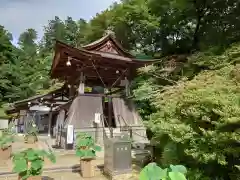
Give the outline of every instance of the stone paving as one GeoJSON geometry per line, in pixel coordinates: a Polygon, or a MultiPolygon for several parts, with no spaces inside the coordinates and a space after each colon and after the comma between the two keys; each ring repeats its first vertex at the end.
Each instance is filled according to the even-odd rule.
{"type": "MultiPolygon", "coordinates": [[[[91,180],[108,180],[108,178],[101,174],[103,173],[99,172],[94,175],[96,176],[95,177],[89,178],[82,178],[80,174],[79,173],[67,172],[51,172],[49,173],[43,173],[42,176],[42,180],[64,180],[68,179],[75,180],[82,180],[86,179],[91,180]]],[[[138,180],[138,178],[137,174],[132,174],[134,175],[126,175],[119,177],[119,179],[117,180],[138,180]]],[[[0,177],[0,180],[17,180],[18,177],[16,176],[8,176],[4,177],[0,177]]]]}
{"type": "MultiPolygon", "coordinates": [[[[82,178],[79,172],[63,171],[61,172],[44,172],[42,175],[42,180],[64,180],[68,179],[75,180],[82,180],[86,179],[91,180],[108,180],[109,178],[103,175],[104,174],[100,171],[95,171],[95,176],[91,178],[82,178]]],[[[133,165],[133,170],[132,174],[122,175],[118,177],[114,178],[114,180],[138,180],[139,170],[140,169],[134,166],[133,165]]],[[[16,180],[18,179],[17,175],[8,175],[4,176],[0,176],[0,180],[16,180]]]]}
{"type": "MultiPolygon", "coordinates": [[[[44,170],[53,169],[64,169],[79,168],[80,160],[79,158],[74,155],[76,154],[61,154],[55,153],[57,161],[56,163],[53,163],[48,160],[47,159],[44,163],[44,170]]],[[[1,160],[0,163],[0,174],[4,172],[11,172],[13,167],[11,159],[7,160],[1,160]]],[[[103,159],[104,158],[97,158],[94,162],[96,166],[102,166],[104,162],[103,159]]]]}
{"type": "MultiPolygon", "coordinates": [[[[72,180],[79,180],[83,179],[77,171],[79,171],[79,166],[80,162],[79,158],[76,157],[74,151],[73,151],[56,150],[55,154],[56,156],[57,162],[54,164],[49,161],[45,161],[44,166],[43,180],[59,180],[69,178],[72,180]],[[73,168],[75,172],[71,172],[73,171],[73,168]]],[[[16,180],[18,179],[16,175],[17,174],[8,174],[12,172],[12,164],[11,160],[2,161],[1,159],[0,164],[0,180],[16,180]]],[[[39,143],[31,144],[27,144],[23,142],[23,138],[22,137],[18,137],[16,141],[13,143],[12,148],[13,153],[28,148],[44,149],[43,148],[44,145],[42,141],[37,142],[39,143]]],[[[102,173],[100,168],[97,167],[103,167],[104,162],[103,157],[104,153],[102,152],[97,154],[97,158],[94,162],[96,167],[96,176],[93,178],[87,178],[90,180],[107,180],[108,178],[104,177],[102,173]]],[[[127,175],[126,177],[118,179],[131,180],[136,180],[139,178],[136,178],[139,173],[139,169],[134,166],[133,169],[133,175],[127,175]]]]}
{"type": "MultiPolygon", "coordinates": [[[[64,180],[68,179],[75,180],[83,180],[84,178],[83,179],[79,173],[65,172],[52,172],[50,173],[43,173],[42,176],[42,180],[64,180]]],[[[92,178],[86,178],[84,179],[93,180],[107,180],[107,178],[100,174],[96,174],[96,176],[92,178]]],[[[4,177],[0,177],[0,180],[17,180],[18,177],[16,176],[8,176],[4,177]]]]}

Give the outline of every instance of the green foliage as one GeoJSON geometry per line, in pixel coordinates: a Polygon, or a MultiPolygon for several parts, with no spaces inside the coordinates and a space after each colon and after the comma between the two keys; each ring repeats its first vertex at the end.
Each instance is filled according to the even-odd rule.
{"type": "Polygon", "coordinates": [[[12,134],[10,132],[1,130],[0,133],[0,148],[3,149],[8,148],[14,140],[14,138],[12,134]]]}
{"type": "Polygon", "coordinates": [[[33,176],[41,175],[44,163],[44,158],[48,158],[51,162],[55,163],[56,162],[56,158],[53,152],[49,150],[49,152],[42,150],[27,149],[27,150],[22,151],[14,154],[12,159],[14,166],[13,171],[19,174],[20,177],[24,180],[25,180],[30,177],[33,176]]]}
{"type": "Polygon", "coordinates": [[[36,125],[33,120],[31,121],[30,122],[26,128],[26,132],[24,136],[25,141],[28,141],[29,138],[34,138],[34,141],[37,141],[38,139],[37,137],[38,133],[38,129],[36,125]]]}
{"type": "MultiPolygon", "coordinates": [[[[215,176],[223,176],[226,172],[230,173],[237,162],[232,161],[231,158],[240,158],[239,139],[240,139],[239,128],[240,107],[239,102],[240,93],[239,88],[239,80],[235,78],[237,77],[240,71],[239,66],[230,66],[214,71],[202,72],[191,81],[185,82],[180,82],[175,86],[167,88],[165,92],[155,94],[155,101],[152,103],[159,109],[157,113],[152,114],[149,125],[156,136],[160,136],[162,134],[168,134],[171,140],[179,145],[176,151],[183,152],[188,158],[192,158],[195,165],[205,164],[205,168],[209,168],[212,171],[218,171],[217,169],[222,169],[221,173],[215,174],[215,176]]],[[[180,160],[184,157],[178,157],[180,160]]]]}
{"type": "Polygon", "coordinates": [[[170,167],[165,169],[163,169],[160,167],[155,163],[149,163],[148,165],[144,167],[140,173],[139,180],[186,180],[185,174],[187,173],[187,170],[184,166],[180,165],[170,165],[170,167]]]}
{"type": "Polygon", "coordinates": [[[101,147],[95,144],[94,140],[91,136],[86,133],[78,133],[76,137],[76,155],[82,159],[91,159],[95,157],[96,155],[96,151],[101,151],[101,147]]]}
{"type": "Polygon", "coordinates": [[[208,180],[216,178],[225,179],[229,177],[234,180],[239,176],[240,172],[236,167],[240,164],[238,160],[240,155],[239,142],[239,132],[240,126],[239,115],[239,84],[240,80],[239,71],[239,44],[233,44],[227,49],[220,53],[212,49],[206,52],[196,53],[190,56],[183,58],[176,56],[172,58],[176,64],[170,71],[166,71],[169,63],[164,60],[156,66],[151,66],[141,69],[141,76],[138,78],[133,91],[137,101],[143,111],[141,114],[149,114],[145,117],[147,127],[152,131],[154,140],[159,149],[157,156],[161,155],[157,160],[164,168],[172,164],[183,164],[189,166],[188,179],[199,180],[205,179],[208,180]],[[175,80],[173,84],[166,84],[162,79],[175,80]],[[152,92],[146,93],[150,88],[152,92]],[[144,107],[151,107],[150,110],[144,107]]]}
{"type": "Polygon", "coordinates": [[[32,29],[27,29],[26,31],[21,34],[18,41],[18,45],[20,46],[20,50],[23,50],[19,52],[23,53],[21,55],[25,57],[25,63],[28,63],[34,65],[34,63],[35,59],[32,59],[36,56],[37,50],[37,45],[35,41],[37,40],[37,34],[36,30],[32,29]]]}

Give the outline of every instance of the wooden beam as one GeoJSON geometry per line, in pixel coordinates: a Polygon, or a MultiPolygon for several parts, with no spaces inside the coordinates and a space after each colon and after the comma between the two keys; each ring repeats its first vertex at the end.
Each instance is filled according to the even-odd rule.
{"type": "MultiPolygon", "coordinates": [[[[102,86],[102,84],[100,80],[96,77],[88,77],[86,80],[85,84],[87,85],[85,86],[91,86],[89,87],[96,86],[102,86]]],[[[117,78],[113,78],[111,79],[107,79],[109,80],[105,81],[105,83],[107,87],[111,87],[114,82],[115,82],[117,78]]],[[[75,81],[74,77],[73,79],[69,79],[69,80],[72,84],[73,81],[74,83],[77,87],[77,81],[75,81]]],[[[120,86],[120,83],[118,83],[114,85],[116,86],[114,87],[122,88],[124,88],[120,86]]],[[[67,82],[68,84],[68,81],[67,82]]]]}
{"type": "MultiPolygon", "coordinates": [[[[109,126],[110,126],[110,130],[113,124],[112,123],[112,117],[113,119],[112,115],[113,117],[112,109],[113,111],[112,104],[112,99],[109,95],[108,98],[108,118],[107,118],[109,126]]],[[[111,93],[111,88],[110,91],[111,93]]]]}
{"type": "MultiPolygon", "coordinates": [[[[104,79],[113,78],[113,77],[118,78],[121,73],[125,71],[125,69],[123,70],[118,70],[119,73],[116,72],[118,71],[109,70],[100,68],[99,70],[97,67],[97,70],[98,72],[97,74],[96,70],[92,69],[86,69],[82,71],[85,75],[86,79],[89,76],[96,76],[98,77],[98,73],[99,73],[104,79]]],[[[60,69],[60,70],[55,71],[55,73],[52,77],[56,78],[68,76],[71,77],[79,77],[80,72],[76,70],[73,68],[65,69],[64,71],[60,69]]]]}
{"type": "Polygon", "coordinates": [[[66,53],[62,53],[65,54],[61,56],[61,60],[58,64],[56,69],[54,69],[54,71],[60,67],[62,67],[61,66],[66,68],[66,63],[68,60],[68,56],[72,57],[71,64],[73,66],[79,65],[80,66],[86,65],[87,66],[91,66],[91,59],[93,59],[95,64],[97,65],[101,65],[100,64],[105,67],[108,66],[108,67],[125,68],[129,66],[132,66],[133,63],[127,61],[115,60],[103,58],[101,56],[99,57],[93,57],[91,56],[78,58],[71,55],[67,55],[66,53]]]}
{"type": "MultiPolygon", "coordinates": [[[[63,71],[63,72],[67,70],[71,70],[71,71],[73,70],[79,72],[86,71],[94,69],[95,68],[91,65],[84,65],[80,66],[76,65],[67,66],[61,65],[63,66],[58,66],[58,67],[55,71],[55,72],[59,71],[63,71]]],[[[107,66],[96,64],[98,65],[95,65],[96,68],[105,70],[117,72],[115,71],[119,70],[117,71],[122,71],[126,69],[128,67],[123,67],[111,66],[107,66]]]]}

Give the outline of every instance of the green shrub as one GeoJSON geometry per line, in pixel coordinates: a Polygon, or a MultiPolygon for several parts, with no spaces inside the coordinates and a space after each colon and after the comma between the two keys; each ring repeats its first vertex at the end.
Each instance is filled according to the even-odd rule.
{"type": "Polygon", "coordinates": [[[28,178],[32,176],[37,176],[42,174],[43,166],[44,162],[44,158],[47,157],[50,161],[54,163],[56,162],[56,158],[52,151],[46,152],[48,151],[40,150],[29,149],[16,153],[15,153],[12,160],[14,165],[13,171],[19,174],[19,176],[23,179],[21,180],[25,180],[28,178]]]}
{"type": "MultiPolygon", "coordinates": [[[[154,133],[155,138],[159,140],[165,133],[169,138],[169,142],[176,143],[176,148],[177,160],[193,169],[201,169],[203,173],[209,177],[224,179],[229,177],[233,173],[238,173],[235,169],[235,165],[239,165],[240,153],[240,135],[239,131],[240,127],[240,81],[238,78],[240,74],[240,66],[228,66],[218,70],[202,72],[192,80],[180,82],[177,85],[166,88],[163,93],[155,93],[155,97],[152,104],[159,110],[156,113],[152,114],[148,125],[154,133]]],[[[164,153],[169,152],[163,150],[164,161],[168,162],[164,153]]],[[[167,157],[171,159],[172,155],[167,157]]]]}
{"type": "Polygon", "coordinates": [[[14,140],[14,138],[13,133],[12,135],[9,131],[8,133],[8,130],[4,130],[6,131],[0,131],[0,147],[1,149],[5,149],[9,147],[14,140]]]}
{"type": "Polygon", "coordinates": [[[27,128],[26,131],[26,132],[24,136],[25,141],[28,141],[29,138],[34,138],[34,141],[36,141],[39,139],[37,137],[38,133],[38,129],[36,125],[33,121],[33,119],[27,128]]]}
{"type": "Polygon", "coordinates": [[[78,133],[76,137],[76,155],[82,159],[91,159],[96,157],[96,151],[101,151],[101,147],[96,145],[93,138],[89,135],[86,133],[78,133]]]}

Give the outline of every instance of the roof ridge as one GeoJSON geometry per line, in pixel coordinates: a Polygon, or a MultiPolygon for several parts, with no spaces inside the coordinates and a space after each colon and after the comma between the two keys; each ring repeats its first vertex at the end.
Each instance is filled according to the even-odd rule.
{"type": "Polygon", "coordinates": [[[87,50],[91,50],[90,51],[103,44],[107,42],[107,40],[111,40],[117,47],[121,51],[122,51],[125,56],[132,58],[134,57],[131,53],[126,50],[125,49],[121,44],[121,43],[117,41],[116,37],[114,32],[110,30],[106,30],[108,31],[104,34],[106,35],[86,45],[85,45],[81,47],[87,50]]]}

